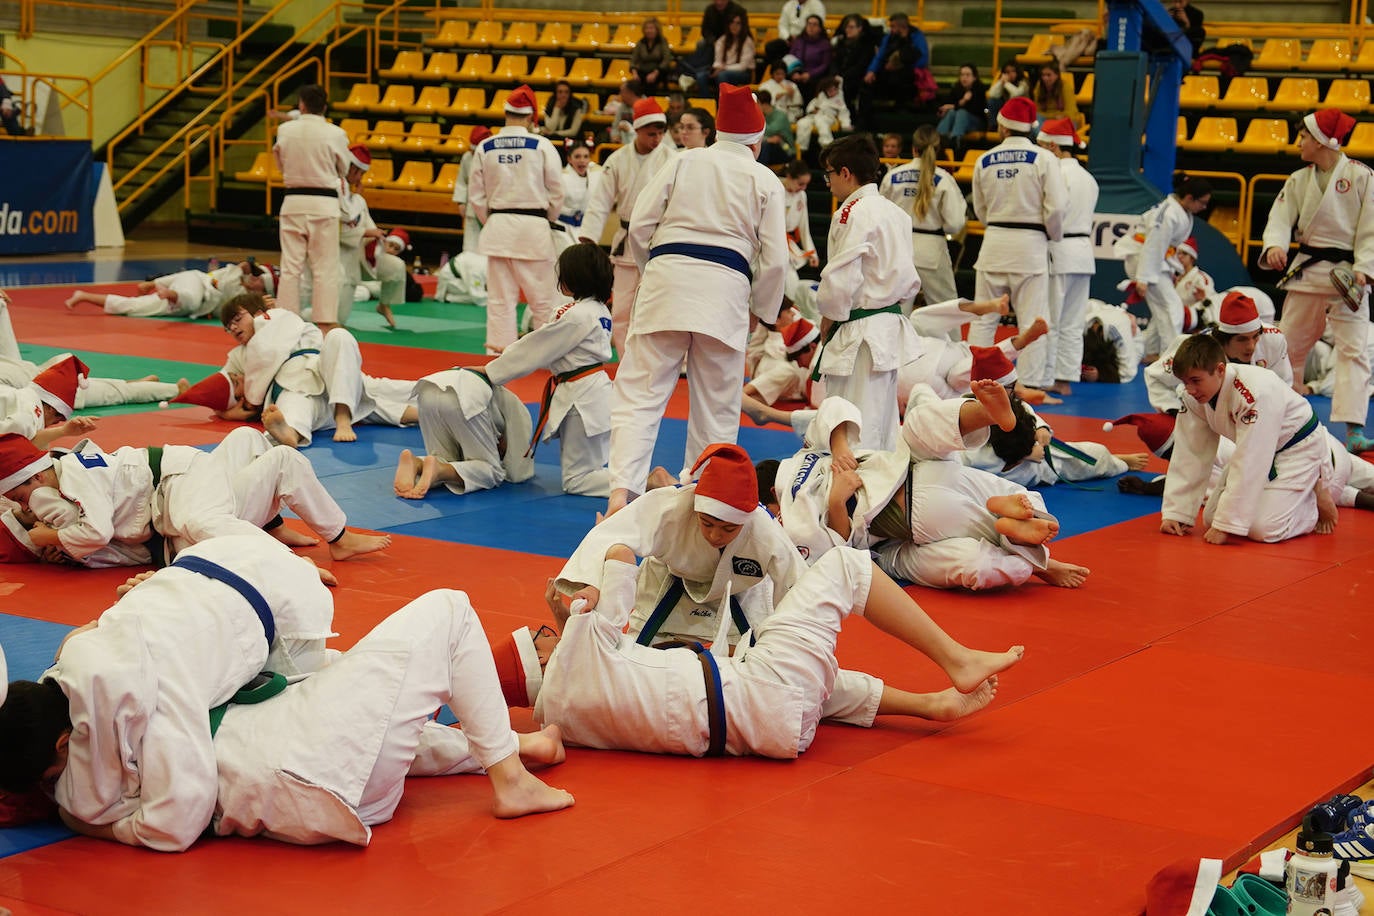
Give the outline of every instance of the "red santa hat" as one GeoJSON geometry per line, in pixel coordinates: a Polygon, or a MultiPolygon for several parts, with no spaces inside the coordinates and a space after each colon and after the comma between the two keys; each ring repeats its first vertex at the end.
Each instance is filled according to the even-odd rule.
{"type": "Polygon", "coordinates": [[[71,418],[78,389],[87,387],[90,370],[81,360],[74,356],[69,356],[50,366],[35,376],[31,383],[37,391],[40,400],[50,406],[65,418],[71,418]]]}
{"type": "Polygon", "coordinates": [[[1085,145],[1077,133],[1073,121],[1067,118],[1049,119],[1043,123],[1037,136],[1037,141],[1051,143],[1063,147],[1081,148],[1085,145]]]}
{"type": "Polygon", "coordinates": [[[700,471],[695,490],[694,503],[695,510],[731,524],[744,524],[758,505],[758,489],[756,472],[749,456],[744,449],[735,444],[717,443],[707,446],[691,469],[694,474],[700,471]]]}
{"type": "Polygon", "coordinates": [[[1231,291],[1224,297],[1218,313],[1218,330],[1230,334],[1246,334],[1260,329],[1262,324],[1257,305],[1249,296],[1237,291],[1231,291]]]}
{"type": "Polygon", "coordinates": [[[206,407],[216,411],[228,410],[235,402],[232,383],[228,375],[222,370],[199,381],[169,402],[206,407]]]}
{"type": "Polygon", "coordinates": [[[720,89],[716,122],[716,140],[725,140],[750,145],[761,141],[765,127],[764,116],[750,87],[721,84],[720,89]]]}
{"type": "Polygon", "coordinates": [[[535,117],[537,113],[537,105],[534,92],[528,85],[522,85],[511,91],[504,104],[504,111],[508,114],[524,117],[535,117]]]}
{"type": "Polygon", "coordinates": [[[1025,96],[1018,96],[1008,100],[999,111],[997,121],[999,125],[1013,131],[1028,132],[1034,128],[1038,115],[1038,111],[1034,102],[1025,96]]]}
{"type": "Polygon", "coordinates": [[[1111,423],[1104,424],[1104,429],[1108,431],[1115,425],[1127,424],[1135,426],[1140,438],[1153,454],[1167,460],[1172,453],[1175,419],[1174,415],[1159,413],[1137,413],[1121,417],[1111,423]]]}
{"type": "Polygon", "coordinates": [[[469,136],[469,142],[474,147],[479,144],[484,140],[492,136],[491,130],[486,125],[476,125],[472,130],[469,136]]]}
{"type": "Polygon", "coordinates": [[[6,493],[23,483],[36,474],[52,466],[53,462],[50,454],[37,448],[29,439],[19,434],[10,433],[0,435],[0,494],[6,493]]]}
{"type": "Polygon", "coordinates": [[[254,270],[254,275],[262,279],[264,287],[264,294],[269,296],[274,295],[280,279],[280,272],[277,266],[269,264],[256,264],[254,270]]]}
{"type": "Polygon", "coordinates": [[[1249,296],[1256,306],[1263,321],[1273,322],[1276,310],[1272,299],[1268,294],[1259,288],[1248,286],[1235,286],[1219,293],[1222,298],[1229,292],[1237,291],[1249,296]]]}
{"type": "Polygon", "coordinates": [[[971,346],[972,361],[970,372],[970,380],[991,379],[1004,386],[1014,384],[1017,379],[1015,365],[1000,348],[971,346]]]}
{"type": "Polygon", "coordinates": [[[510,707],[524,708],[533,706],[542,687],[543,673],[534,644],[532,631],[527,627],[522,627],[512,632],[506,639],[492,644],[492,650],[499,680],[506,703],[510,707]]]}
{"type": "Polygon", "coordinates": [[[1181,244],[1177,246],[1175,250],[1177,254],[1186,254],[1196,259],[1198,256],[1198,247],[1196,238],[1190,236],[1181,244]]]}
{"type": "Polygon", "coordinates": [[[411,249],[410,239],[407,230],[398,227],[389,231],[386,237],[385,241],[393,244],[399,245],[403,251],[411,249]]]}
{"type": "Polygon", "coordinates": [[[350,147],[348,151],[352,164],[364,172],[369,171],[372,159],[370,152],[366,146],[359,144],[350,147]]]}
{"type": "Polygon", "coordinates": [[[1206,916],[1222,875],[1222,861],[1215,859],[1195,859],[1181,859],[1167,866],[1152,877],[1147,885],[1146,916],[1206,916]]]}
{"type": "Polygon", "coordinates": [[[804,318],[798,318],[781,331],[787,354],[797,354],[819,338],[819,331],[816,326],[804,318]]]}
{"type": "MultiPolygon", "coordinates": [[[[12,512],[6,511],[0,518],[0,564],[17,564],[38,562],[38,555],[26,531],[12,512]]],[[[0,677],[0,690],[7,682],[7,678],[0,677]]]]}
{"type": "Polygon", "coordinates": [[[1348,138],[1356,123],[1354,118],[1334,108],[1327,108],[1310,113],[1303,118],[1303,126],[1311,136],[1321,144],[1332,150],[1339,150],[1343,142],[1348,138]]]}
{"type": "Polygon", "coordinates": [[[633,117],[632,126],[635,130],[655,124],[666,125],[666,116],[656,99],[647,97],[637,100],[633,107],[633,117]]]}

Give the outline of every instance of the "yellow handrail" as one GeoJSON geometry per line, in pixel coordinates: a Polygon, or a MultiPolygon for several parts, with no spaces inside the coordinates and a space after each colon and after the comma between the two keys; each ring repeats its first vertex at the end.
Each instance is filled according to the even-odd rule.
{"type": "MultiPolygon", "coordinates": [[[[1290,176],[1270,173],[1259,173],[1250,177],[1245,192],[1245,202],[1248,214],[1253,215],[1254,211],[1256,191],[1257,187],[1262,184],[1273,184],[1278,186],[1274,189],[1275,195],[1290,176]]],[[[1242,247],[1242,257],[1248,262],[1250,253],[1253,248],[1262,248],[1263,242],[1262,238],[1254,238],[1254,227],[1247,221],[1242,220],[1242,224],[1244,235],[1242,247]]]]}
{"type": "MultiPolygon", "coordinates": [[[[0,62],[9,59],[18,64],[20,69],[0,68],[0,77],[13,76],[17,78],[18,91],[24,94],[20,100],[25,113],[20,118],[37,127],[37,114],[36,103],[32,97],[32,87],[39,82],[46,84],[59,98],[64,108],[69,104],[74,104],[84,112],[86,125],[85,133],[76,139],[90,139],[93,135],[93,110],[89,103],[81,103],[80,97],[90,98],[91,84],[88,78],[76,75],[30,72],[21,59],[12,53],[0,47],[0,62]],[[74,94],[63,88],[59,81],[77,84],[78,88],[74,94]]],[[[11,86],[12,92],[17,87],[11,86]]]]}

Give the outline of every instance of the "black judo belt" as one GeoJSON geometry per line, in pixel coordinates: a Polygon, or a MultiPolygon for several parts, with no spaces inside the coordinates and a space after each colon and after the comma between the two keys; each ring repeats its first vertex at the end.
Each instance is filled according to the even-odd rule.
{"type": "Polygon", "coordinates": [[[1296,254],[1307,256],[1301,259],[1296,258],[1276,284],[1281,289],[1286,283],[1301,276],[1302,272],[1308,267],[1318,263],[1328,263],[1334,266],[1343,262],[1354,262],[1355,256],[1353,250],[1328,247],[1311,246],[1299,243],[1296,254]]]}
{"type": "Polygon", "coordinates": [[[912,232],[915,234],[923,234],[943,237],[947,234],[941,229],[933,229],[914,227],[913,225],[912,232]]]}
{"type": "Polygon", "coordinates": [[[548,212],[547,208],[498,208],[490,211],[488,215],[507,214],[537,217],[547,221],[547,216],[548,212]]]}
{"type": "Polygon", "coordinates": [[[336,188],[326,188],[298,187],[296,188],[284,188],[284,195],[289,196],[312,196],[332,198],[337,198],[340,191],[336,188]]]}
{"type": "MultiPolygon", "coordinates": [[[[145,543],[150,552],[153,565],[158,568],[163,568],[169,564],[168,550],[165,538],[154,528],[150,525],[151,535],[145,543]]],[[[164,451],[163,447],[148,447],[146,450],[148,463],[152,476],[152,487],[155,491],[161,480],[161,465],[164,451]]]]}
{"type": "Polygon", "coordinates": [[[1045,226],[1041,224],[1026,222],[1002,221],[995,221],[985,224],[989,227],[1020,230],[1035,231],[1047,236],[1048,232],[1045,226]]]}
{"type": "Polygon", "coordinates": [[[630,226],[630,221],[623,219],[619,220],[621,228],[626,234],[622,236],[620,240],[612,249],[610,253],[613,257],[623,256],[624,254],[628,238],[628,230],[630,226]]]}
{"type": "Polygon", "coordinates": [[[719,757],[725,755],[727,734],[726,715],[721,678],[717,661],[709,649],[705,648],[700,642],[676,641],[660,644],[654,648],[668,649],[681,648],[689,649],[696,653],[702,667],[706,694],[709,736],[706,757],[719,757]]]}

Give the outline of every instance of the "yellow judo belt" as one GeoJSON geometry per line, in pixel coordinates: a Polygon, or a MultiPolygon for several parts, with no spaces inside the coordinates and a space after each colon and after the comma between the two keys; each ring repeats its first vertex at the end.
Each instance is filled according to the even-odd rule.
{"type": "Polygon", "coordinates": [[[597,363],[560,373],[551,375],[545,383],[541,397],[540,409],[526,457],[533,457],[542,432],[547,422],[550,413],[552,398],[557,387],[566,382],[570,382],[590,375],[605,368],[606,363],[597,363]]]}

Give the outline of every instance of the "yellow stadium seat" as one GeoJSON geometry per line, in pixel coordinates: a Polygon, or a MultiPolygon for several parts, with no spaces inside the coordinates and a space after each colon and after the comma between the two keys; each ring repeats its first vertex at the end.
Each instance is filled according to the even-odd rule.
{"type": "Polygon", "coordinates": [[[1308,52],[1298,66],[1301,70],[1335,73],[1346,71],[1351,59],[1351,45],[1347,39],[1314,39],[1308,52]]]}
{"type": "Polygon", "coordinates": [[[404,80],[416,78],[417,74],[424,70],[424,57],[421,51],[401,51],[396,56],[391,67],[379,70],[378,75],[389,80],[404,80]]]}
{"type": "Polygon", "coordinates": [[[331,106],[337,111],[360,112],[371,110],[379,106],[380,99],[380,86],[373,84],[361,83],[352,85],[348,98],[331,106]]]}
{"type": "Polygon", "coordinates": [[[388,86],[381,100],[376,107],[376,110],[382,113],[397,113],[407,111],[415,105],[415,91],[413,86],[407,84],[388,86]]]}
{"type": "Polygon", "coordinates": [[[535,91],[535,97],[536,107],[539,112],[544,112],[553,95],[552,91],[535,91]]]}
{"type": "Polygon", "coordinates": [[[250,169],[234,173],[237,181],[266,183],[269,179],[275,182],[279,183],[283,180],[274,156],[270,151],[257,153],[250,169]]]}
{"type": "Polygon", "coordinates": [[[485,48],[490,47],[501,39],[503,32],[502,23],[485,20],[475,24],[463,45],[468,47],[485,48]]]}
{"type": "Polygon", "coordinates": [[[436,152],[443,155],[461,155],[471,148],[470,136],[474,125],[470,124],[455,124],[450,130],[443,142],[437,148],[436,152]]]}
{"type": "Polygon", "coordinates": [[[414,104],[405,111],[410,114],[435,116],[447,113],[450,109],[450,93],[446,87],[438,86],[427,86],[422,89],[414,104]]]}
{"type": "Polygon", "coordinates": [[[366,119],[355,118],[353,119],[344,119],[338,122],[338,126],[343,130],[348,137],[350,144],[363,142],[370,133],[369,125],[366,119]]]}
{"type": "Polygon", "coordinates": [[[1209,215],[1207,222],[1238,247],[1242,239],[1242,231],[1239,218],[1239,211],[1237,207],[1222,205],[1214,205],[1209,215]]]}
{"type": "Polygon", "coordinates": [[[1186,117],[1178,116],[1176,126],[1176,146],[1180,148],[1185,147],[1188,139],[1188,123],[1186,117]]]}
{"type": "Polygon", "coordinates": [[[512,90],[499,90],[493,93],[493,97],[489,105],[477,114],[485,118],[503,120],[505,116],[504,109],[504,105],[512,90]]]}
{"type": "Polygon", "coordinates": [[[584,116],[584,123],[595,126],[600,125],[608,125],[611,120],[611,116],[603,114],[604,105],[596,93],[577,93],[576,97],[586,103],[586,112],[584,116]]]}
{"type": "Polygon", "coordinates": [[[527,46],[528,50],[544,53],[556,53],[562,50],[566,43],[572,41],[572,28],[570,23],[564,22],[551,22],[546,24],[537,39],[527,46]]]}
{"type": "Polygon", "coordinates": [[[1259,54],[1255,56],[1252,66],[1254,70],[1271,70],[1287,72],[1297,67],[1302,60],[1302,50],[1300,38],[1270,38],[1265,41],[1259,54]]]}
{"type": "Polygon", "coordinates": [[[1374,158],[1374,122],[1361,122],[1356,124],[1351,136],[1343,148],[1345,153],[1352,158],[1363,159],[1374,158]]]}
{"type": "Polygon", "coordinates": [[[1237,149],[1238,152],[1273,155],[1282,152],[1289,144],[1287,121],[1280,119],[1252,119],[1247,126],[1245,133],[1237,149]]]}
{"type": "Polygon", "coordinates": [[[425,44],[431,47],[442,48],[463,47],[467,41],[470,27],[468,22],[457,20],[447,20],[443,24],[438,34],[425,40],[425,44]]]}
{"type": "Polygon", "coordinates": [[[1261,77],[1234,77],[1222,98],[1215,107],[1234,110],[1259,110],[1267,106],[1269,99],[1267,80],[1261,77]]]}
{"type": "Polygon", "coordinates": [[[420,122],[411,125],[401,146],[402,151],[408,153],[422,154],[434,152],[442,142],[442,126],[435,122],[420,122]]]}
{"type": "MultiPolygon", "coordinates": [[[[702,38],[701,26],[693,26],[684,30],[680,38],[672,42],[670,47],[675,55],[689,54],[694,50],[702,38]]],[[[668,35],[668,27],[665,27],[665,36],[668,35]]]]}
{"type": "Polygon", "coordinates": [[[492,55],[483,53],[471,53],[466,56],[460,69],[454,78],[456,82],[476,82],[485,80],[494,67],[492,55]]]}
{"type": "Polygon", "coordinates": [[[564,44],[564,50],[579,53],[595,53],[600,49],[601,45],[610,40],[610,30],[608,24],[602,22],[586,23],[579,29],[576,39],[564,44]]]}
{"type": "Polygon", "coordinates": [[[1064,41],[1064,36],[1052,33],[1040,33],[1033,35],[1025,51],[1017,54],[1014,59],[1019,63],[1026,64],[1044,64],[1052,59],[1051,48],[1056,45],[1062,45],[1064,41]]]}
{"type": "Polygon", "coordinates": [[[682,41],[682,30],[677,24],[659,24],[663,38],[668,43],[671,50],[676,54],[680,53],[679,48],[682,41]]]}
{"type": "Polygon", "coordinates": [[[714,117],[717,113],[717,99],[713,97],[705,97],[691,100],[692,107],[698,107],[707,111],[714,117]]]}
{"type": "Polygon", "coordinates": [[[1219,82],[1217,76],[1205,75],[1189,75],[1184,77],[1180,90],[1180,107],[1186,109],[1203,109],[1215,106],[1220,98],[1219,82]]]}
{"type": "Polygon", "coordinates": [[[1082,85],[1077,89],[1075,97],[1076,104],[1081,108],[1090,106],[1092,105],[1095,86],[1095,73],[1089,72],[1083,79],[1082,85]]]}
{"type": "Polygon", "coordinates": [[[406,131],[405,124],[401,121],[385,121],[378,121],[365,143],[370,150],[385,150],[398,147],[404,142],[406,131]]]}
{"type": "Polygon", "coordinates": [[[987,150],[966,150],[958,166],[953,172],[956,182],[966,184],[972,180],[974,169],[978,159],[987,150]]]}
{"type": "Polygon", "coordinates": [[[491,48],[501,50],[522,50],[526,48],[537,39],[538,24],[532,21],[517,21],[510,24],[503,36],[491,42],[491,48]]]}
{"type": "Polygon", "coordinates": [[[523,55],[517,54],[502,55],[491,72],[481,78],[484,82],[499,83],[524,83],[529,73],[529,59],[523,55]]]}
{"type": "Polygon", "coordinates": [[[433,182],[427,190],[431,192],[440,193],[451,196],[458,176],[459,163],[444,163],[439,169],[433,182]]]}
{"type": "Polygon", "coordinates": [[[607,63],[605,74],[598,79],[592,81],[592,85],[601,88],[618,89],[622,82],[631,78],[628,59],[624,58],[610,59],[607,63]]]}
{"type": "Polygon", "coordinates": [[[1316,78],[1298,77],[1286,77],[1281,80],[1278,88],[1266,108],[1271,111],[1305,113],[1319,106],[1321,98],[1316,78]]]}
{"type": "Polygon", "coordinates": [[[390,181],[393,175],[393,163],[391,159],[378,159],[374,158],[368,171],[364,173],[361,183],[362,188],[372,188],[382,186],[385,182],[390,181]]]}
{"type": "Polygon", "coordinates": [[[551,85],[566,76],[566,62],[562,57],[545,56],[539,58],[532,67],[528,76],[528,82],[532,85],[551,85]]]}
{"type": "Polygon", "coordinates": [[[423,70],[411,78],[418,80],[432,82],[440,82],[456,80],[459,69],[458,55],[453,52],[438,52],[431,55],[423,70]]]}
{"type": "Polygon", "coordinates": [[[1358,56],[1349,62],[1348,69],[1354,72],[1365,72],[1374,71],[1374,37],[1363,41],[1360,46],[1358,56]]]}
{"type": "Polygon", "coordinates": [[[1239,144],[1239,136],[1236,119],[1229,117],[1203,117],[1199,121],[1193,134],[1182,147],[1188,149],[1198,151],[1209,151],[1222,152],[1234,149],[1239,144]]]}
{"type": "Polygon", "coordinates": [[[412,191],[428,189],[432,185],[434,177],[432,161],[424,160],[411,160],[404,163],[399,175],[381,185],[386,188],[398,190],[412,191]]]}
{"type": "MultiPolygon", "coordinates": [[[[630,53],[635,45],[642,37],[642,24],[623,24],[618,26],[613,36],[599,48],[600,53],[625,54],[630,53]]],[[[756,43],[760,48],[766,43],[758,40],[756,43]]]]}
{"type": "Polygon", "coordinates": [[[601,79],[603,71],[603,63],[599,59],[585,57],[575,60],[566,78],[574,87],[584,87],[592,85],[593,81],[601,79]]]}
{"type": "Polygon", "coordinates": [[[448,114],[452,116],[472,116],[486,109],[487,105],[485,91],[479,88],[468,87],[456,89],[448,114]]]}
{"type": "Polygon", "coordinates": [[[1329,86],[1322,107],[1333,107],[1352,114],[1365,112],[1371,105],[1371,93],[1369,83],[1363,79],[1334,79],[1329,86]]]}

